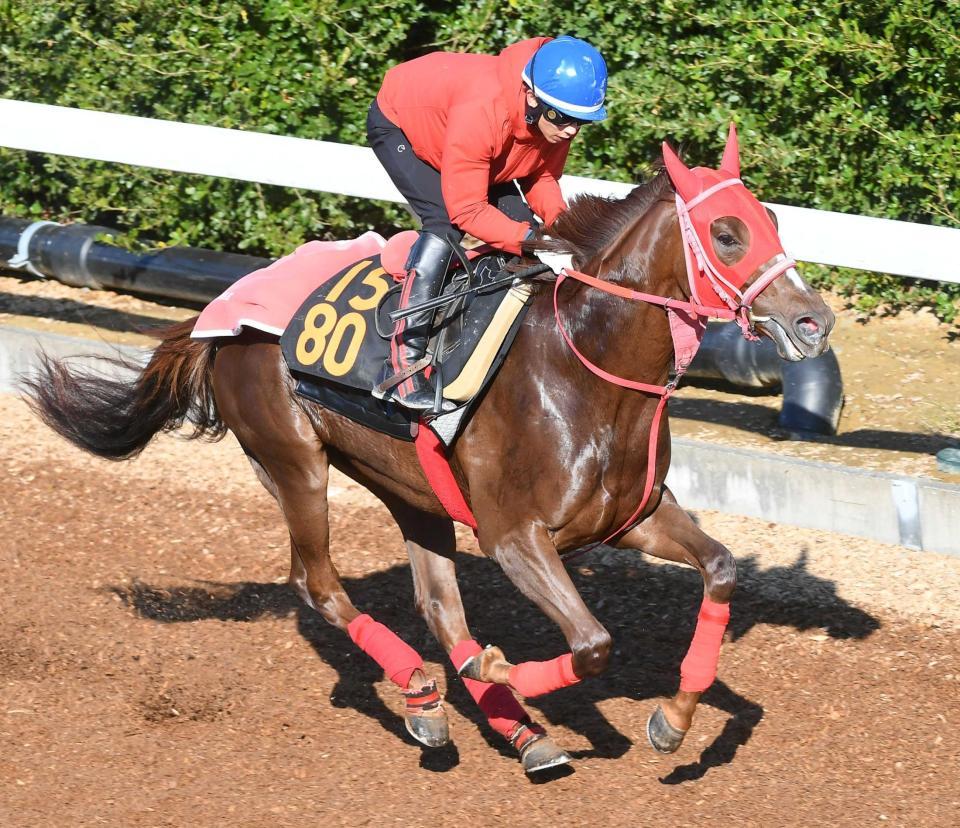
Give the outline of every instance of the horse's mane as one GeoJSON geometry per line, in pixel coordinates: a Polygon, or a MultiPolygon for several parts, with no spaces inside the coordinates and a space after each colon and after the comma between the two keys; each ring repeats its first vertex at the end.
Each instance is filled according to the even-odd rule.
{"type": "Polygon", "coordinates": [[[524,245],[530,249],[573,254],[573,266],[580,267],[609,246],[656,203],[672,192],[672,185],[665,171],[661,168],[654,177],[636,187],[624,198],[614,198],[591,195],[579,195],[573,198],[568,208],[547,230],[547,237],[536,239],[524,245]]]}

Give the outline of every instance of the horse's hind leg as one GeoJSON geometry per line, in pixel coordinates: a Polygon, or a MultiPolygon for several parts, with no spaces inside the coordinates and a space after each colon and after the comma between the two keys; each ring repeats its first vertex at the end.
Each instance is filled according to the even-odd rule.
{"type": "Polygon", "coordinates": [[[288,523],[291,540],[291,564],[289,582],[306,604],[316,610],[331,624],[347,632],[355,643],[376,661],[404,694],[404,717],[408,732],[424,745],[435,748],[449,742],[448,724],[435,681],[427,680],[420,655],[385,626],[366,614],[361,614],[349,599],[329,554],[329,528],[326,486],[327,465],[325,457],[315,465],[308,481],[302,478],[275,483],[277,497],[288,523]]]}
{"type": "Polygon", "coordinates": [[[657,707],[648,723],[648,736],[653,747],[660,752],[671,753],[678,749],[691,723],[701,695],[714,682],[724,632],[729,619],[729,603],[736,584],[736,565],[732,554],[721,544],[704,533],[686,511],[681,508],[668,490],[664,490],[664,496],[654,514],[625,535],[618,543],[618,547],[637,549],[662,559],[689,564],[700,571],[704,582],[704,595],[693,640],[681,666],[680,690],[672,699],[657,707]]]}
{"type": "Polygon", "coordinates": [[[256,458],[255,467],[282,509],[291,537],[291,584],[305,602],[333,625],[348,633],[353,641],[382,667],[388,676],[405,693],[407,729],[427,746],[439,746],[448,740],[445,717],[435,688],[432,694],[422,692],[427,683],[420,655],[391,631],[352,605],[329,554],[329,524],[327,490],[329,464],[325,449],[304,411],[289,401],[289,390],[270,368],[279,358],[279,353],[257,353],[256,346],[237,349],[224,348],[219,355],[215,380],[218,405],[222,416],[250,457],[256,458]],[[434,725],[428,739],[422,739],[409,720],[426,712],[434,713],[434,725]],[[257,373],[266,374],[259,383],[252,379],[257,373]]]}
{"type": "MultiPolygon", "coordinates": [[[[403,533],[410,560],[414,583],[416,605],[431,631],[448,655],[457,671],[469,659],[483,650],[468,630],[452,557],[455,551],[453,524],[450,520],[415,510],[400,502],[390,500],[387,504],[403,533]]],[[[506,686],[463,678],[464,685],[486,717],[491,727],[507,739],[518,750],[525,773],[535,773],[570,762],[570,756],[553,741],[542,727],[535,723],[506,686]]]]}

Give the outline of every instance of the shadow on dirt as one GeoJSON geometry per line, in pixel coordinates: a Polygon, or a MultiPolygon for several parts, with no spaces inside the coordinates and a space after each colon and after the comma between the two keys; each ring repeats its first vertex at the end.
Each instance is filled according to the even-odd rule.
{"type": "MultiPolygon", "coordinates": [[[[149,333],[154,330],[166,327],[172,323],[170,319],[114,309],[64,298],[51,298],[36,296],[29,296],[0,292],[0,307],[21,316],[80,323],[115,332],[149,333]]],[[[150,301],[159,304],[167,304],[178,307],[190,307],[183,302],[173,303],[151,297],[150,301]]]]}
{"type": "MultiPolygon", "coordinates": [[[[593,748],[573,754],[575,758],[615,758],[624,755],[634,743],[607,720],[597,704],[612,697],[644,701],[671,695],[676,691],[679,666],[692,635],[702,589],[700,574],[684,568],[652,564],[638,553],[604,548],[592,552],[572,573],[583,598],[616,639],[609,672],[582,685],[525,702],[540,713],[534,718],[562,724],[584,735],[593,748]]],[[[252,623],[263,616],[296,616],[300,633],[339,675],[329,697],[334,706],[352,708],[378,721],[387,732],[409,742],[402,720],[381,701],[372,685],[383,677],[378,667],[339,632],[304,605],[285,584],[214,583],[159,589],[141,582],[111,590],[142,617],[169,624],[209,619],[252,623]]],[[[809,572],[805,553],[793,565],[762,569],[751,556],[738,560],[739,582],[729,634],[734,643],[757,624],[791,627],[798,631],[817,628],[835,639],[864,639],[880,627],[880,621],[837,596],[834,584],[809,572]]],[[[459,554],[457,561],[465,606],[477,641],[499,644],[513,662],[549,658],[567,649],[558,629],[520,596],[493,562],[471,555],[459,554]]],[[[357,579],[343,579],[355,603],[398,632],[428,660],[446,664],[447,702],[480,727],[491,747],[510,757],[514,751],[486,723],[420,618],[414,612],[409,567],[398,566],[357,579]]],[[[730,763],[764,715],[763,707],[718,680],[702,700],[731,715],[722,731],[695,762],[675,768],[662,782],[676,784],[702,777],[711,768],[730,763]]],[[[424,752],[420,766],[433,771],[447,771],[460,761],[455,746],[424,752]]]]}
{"type": "Polygon", "coordinates": [[[852,448],[869,448],[921,454],[934,454],[944,447],[960,447],[960,443],[954,435],[938,433],[926,433],[873,429],[862,429],[831,435],[787,431],[779,427],[777,421],[781,401],[780,397],[770,397],[766,389],[749,389],[698,381],[690,384],[751,396],[769,396],[769,404],[751,403],[676,397],[671,400],[670,415],[671,419],[683,419],[712,424],[722,424],[748,432],[765,435],[775,440],[799,440],[852,448]]]}

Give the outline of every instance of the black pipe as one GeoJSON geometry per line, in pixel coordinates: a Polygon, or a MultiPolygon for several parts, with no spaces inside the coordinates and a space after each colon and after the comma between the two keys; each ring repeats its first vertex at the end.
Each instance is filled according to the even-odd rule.
{"type": "Polygon", "coordinates": [[[843,385],[838,361],[833,351],[829,350],[815,358],[793,362],[780,358],[774,341],[764,338],[755,343],[744,339],[738,326],[730,323],[709,323],[701,346],[686,375],[690,378],[720,380],[735,386],[773,389],[782,387],[783,403],[777,424],[784,429],[835,435],[843,402],[843,385]]]}
{"type": "MultiPolygon", "coordinates": [[[[206,303],[219,295],[241,277],[272,263],[269,259],[188,247],[169,247],[145,253],[135,253],[94,239],[99,235],[113,236],[117,232],[108,228],[81,224],[65,225],[48,224],[37,228],[29,240],[27,253],[30,265],[41,274],[76,287],[105,288],[197,303],[206,303]]],[[[16,256],[21,236],[33,221],[0,217],[0,268],[9,269],[8,261],[16,256]]]]}
{"type": "MultiPolygon", "coordinates": [[[[270,264],[273,260],[196,248],[170,247],[139,255],[94,239],[99,235],[113,236],[116,232],[108,228],[82,224],[64,225],[49,224],[36,228],[29,240],[27,255],[30,264],[38,273],[77,287],[106,288],[203,304],[219,295],[242,276],[270,264]]],[[[784,400],[778,423],[787,430],[835,434],[843,399],[841,376],[835,355],[829,350],[818,358],[792,362],[780,359],[773,341],[747,342],[736,325],[710,323],[702,344],[687,374],[690,378],[718,379],[736,386],[767,388],[783,387],[784,400]]],[[[0,217],[0,269],[8,268],[7,262],[16,256],[22,235],[34,223],[28,220],[0,217]]]]}

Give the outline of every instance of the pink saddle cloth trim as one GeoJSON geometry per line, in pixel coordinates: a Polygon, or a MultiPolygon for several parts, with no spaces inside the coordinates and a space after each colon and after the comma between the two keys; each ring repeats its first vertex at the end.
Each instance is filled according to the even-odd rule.
{"type": "Polygon", "coordinates": [[[453,474],[441,442],[432,429],[421,424],[417,431],[415,442],[418,458],[429,483],[443,506],[452,519],[470,527],[476,532],[477,522],[461,491],[453,474]]]}
{"type": "Polygon", "coordinates": [[[293,252],[268,266],[246,275],[208,304],[201,313],[191,335],[195,338],[207,338],[237,336],[246,326],[280,336],[292,317],[316,288],[354,262],[381,254],[388,242],[376,232],[367,232],[355,239],[343,241],[312,241],[300,246],[293,252]]]}
{"type": "MultiPolygon", "coordinates": [[[[355,239],[340,241],[310,241],[270,265],[245,275],[206,306],[199,316],[192,333],[192,338],[213,338],[238,336],[244,328],[253,328],[278,336],[282,335],[290,321],[313,291],[349,266],[366,258],[380,256],[382,267],[397,281],[402,281],[411,246],[419,236],[418,231],[401,231],[387,240],[375,232],[369,231],[355,239]]],[[[487,252],[489,247],[468,251],[468,257],[472,259],[487,252]]]]}

